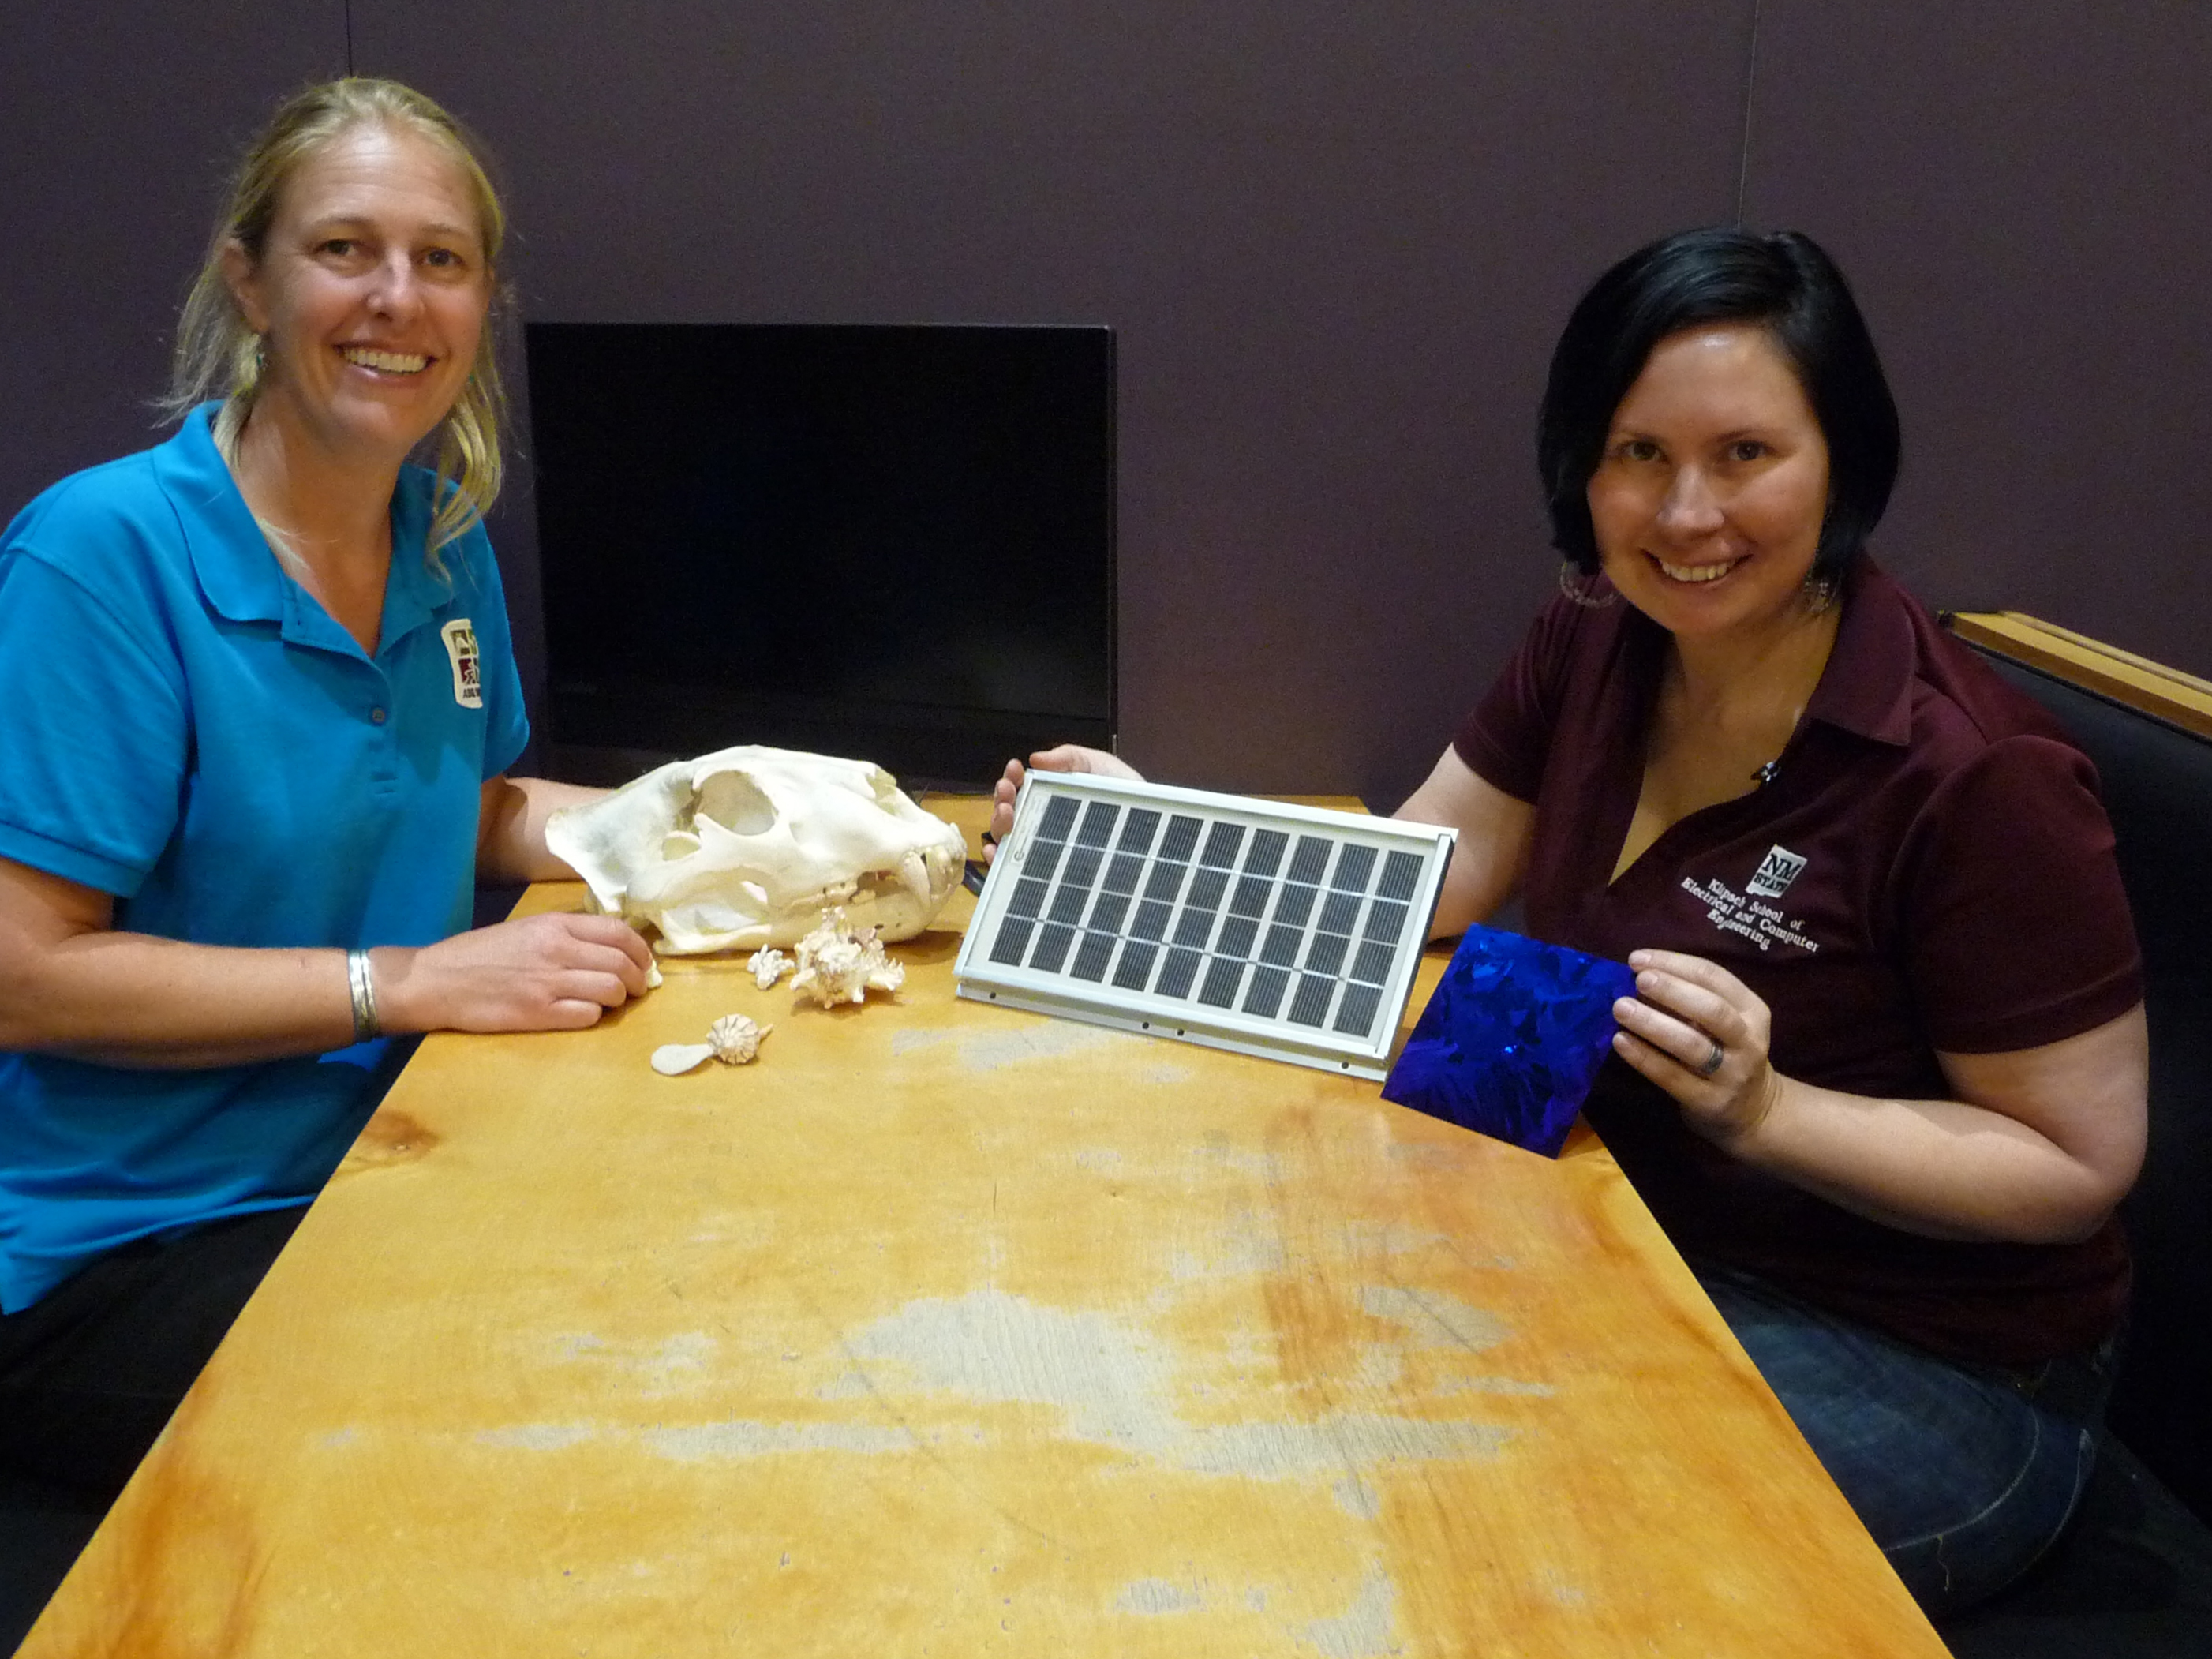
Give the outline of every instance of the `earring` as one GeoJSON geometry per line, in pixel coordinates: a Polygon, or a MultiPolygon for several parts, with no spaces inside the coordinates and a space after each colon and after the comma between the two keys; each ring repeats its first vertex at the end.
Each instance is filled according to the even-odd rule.
{"type": "Polygon", "coordinates": [[[1618,602],[1621,595],[1606,581],[1601,573],[1584,573],[1571,560],[1563,560],[1559,568],[1558,585],[1562,594],[1576,605],[1586,609],[1606,608],[1618,602]]]}
{"type": "Polygon", "coordinates": [[[1808,574],[1802,586],[1808,614],[1816,617],[1826,612],[1836,602],[1838,593],[1838,582],[1832,574],[1808,574]]]}

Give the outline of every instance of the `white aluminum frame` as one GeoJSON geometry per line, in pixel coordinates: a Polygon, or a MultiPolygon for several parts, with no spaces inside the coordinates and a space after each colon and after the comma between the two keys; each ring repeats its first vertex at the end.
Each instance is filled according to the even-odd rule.
{"type": "Polygon", "coordinates": [[[957,994],[1024,1010],[1379,1080],[1384,1077],[1458,833],[1454,830],[1318,807],[1088,775],[1030,770],[1017,799],[1014,827],[999,848],[964,935],[955,968],[957,994]],[[1282,1012],[1272,1019],[1201,1004],[1195,997],[1171,998],[1117,988],[1108,979],[1091,984],[989,961],[987,941],[995,939],[1048,801],[1058,795],[1194,812],[1210,823],[1225,819],[1246,825],[1322,833],[1337,842],[1417,854],[1423,860],[1408,902],[1407,927],[1395,945],[1372,1030],[1364,1040],[1291,1023],[1282,1012]]]}

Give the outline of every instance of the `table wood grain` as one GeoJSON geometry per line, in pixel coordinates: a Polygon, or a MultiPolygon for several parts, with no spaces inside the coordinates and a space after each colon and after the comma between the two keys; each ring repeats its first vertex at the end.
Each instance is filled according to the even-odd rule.
{"type": "MultiPolygon", "coordinates": [[[[31,1656],[794,1655],[1293,1656],[1931,1655],[1945,1650],[1595,1138],[1583,1129],[1550,1162],[1381,1102],[1375,1084],[955,1000],[962,894],[933,930],[902,946],[906,988],[860,1008],[799,1011],[728,960],[671,961],[663,989],[581,1034],[433,1037],[406,1070],[32,1634],[31,1656]],[[758,1064],[661,1079],[647,1056],[734,1011],[774,1024],[758,1064]]],[[[546,886],[527,904],[575,907],[580,887],[546,886]]],[[[937,805],[975,828],[976,803],[937,805]]]]}

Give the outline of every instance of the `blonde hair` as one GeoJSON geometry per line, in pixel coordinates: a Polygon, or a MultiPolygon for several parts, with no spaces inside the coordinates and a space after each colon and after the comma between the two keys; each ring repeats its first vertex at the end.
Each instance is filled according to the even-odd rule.
{"type": "Polygon", "coordinates": [[[495,356],[495,324],[504,296],[496,276],[505,220],[476,140],[434,100],[394,81],[349,76],[309,87],[286,100],[246,154],[231,182],[227,204],[180,315],[169,391],[161,406],[174,419],[210,398],[225,400],[215,426],[218,446],[229,453],[260,390],[264,367],[262,342],[247,324],[224,276],[224,250],[234,242],[258,267],[286,186],[301,167],[333,142],[366,125],[415,133],[445,153],[465,179],[477,216],[490,302],[468,378],[435,433],[436,507],[425,550],[433,569],[441,568],[439,550],[480,520],[499,493],[502,471],[498,431],[506,405],[495,356]]]}

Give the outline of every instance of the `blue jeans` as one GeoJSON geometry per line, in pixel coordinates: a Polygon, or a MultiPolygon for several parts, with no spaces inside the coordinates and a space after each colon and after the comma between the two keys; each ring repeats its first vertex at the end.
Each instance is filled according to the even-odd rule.
{"type": "Polygon", "coordinates": [[[2062,1533],[2088,1482],[2094,1455],[2094,1425],[2101,1411],[2111,1355],[2060,1361],[2021,1372],[1954,1364],[1792,1300],[1750,1276],[1693,1262],[1701,1285],[1915,1598],[1931,1616],[1956,1613],[2002,1589],[2026,1571],[2062,1533]]]}

